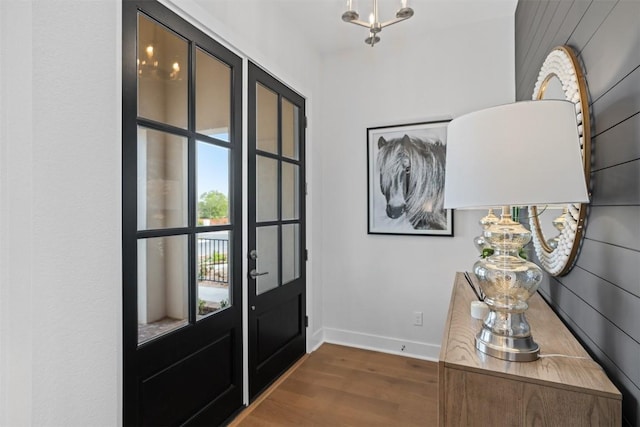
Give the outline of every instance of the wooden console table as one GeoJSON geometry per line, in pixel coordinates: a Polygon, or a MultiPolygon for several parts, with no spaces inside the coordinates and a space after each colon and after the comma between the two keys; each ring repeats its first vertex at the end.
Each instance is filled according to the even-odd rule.
{"type": "Polygon", "coordinates": [[[540,346],[542,358],[533,362],[510,362],[488,356],[476,350],[474,340],[476,333],[480,330],[482,322],[470,316],[470,303],[477,298],[462,274],[457,272],[445,328],[438,367],[439,381],[439,426],[523,426],[527,425],[566,426],[621,426],[621,394],[608,378],[600,366],[592,359],[541,297],[537,293],[530,299],[527,314],[534,339],[540,346]]]}

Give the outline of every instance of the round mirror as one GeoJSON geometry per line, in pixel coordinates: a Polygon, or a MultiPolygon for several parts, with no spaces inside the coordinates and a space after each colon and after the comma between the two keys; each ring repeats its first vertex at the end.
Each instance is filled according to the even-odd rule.
{"type": "MultiPolygon", "coordinates": [[[[541,265],[546,271],[555,276],[566,275],[573,267],[583,235],[587,210],[587,204],[570,204],[566,205],[530,206],[530,222],[534,247],[541,265]]],[[[589,189],[590,167],[590,119],[585,79],[576,56],[569,47],[561,46],[550,51],[542,66],[534,90],[533,99],[567,99],[575,104],[585,178],[589,189]]],[[[563,171],[550,171],[555,174],[561,179],[563,171]]]]}

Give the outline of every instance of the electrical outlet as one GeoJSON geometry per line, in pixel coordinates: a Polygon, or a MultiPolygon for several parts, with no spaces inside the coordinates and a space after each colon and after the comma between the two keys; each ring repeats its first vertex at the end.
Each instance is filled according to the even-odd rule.
{"type": "Polygon", "coordinates": [[[423,312],[419,311],[415,311],[417,312],[414,312],[414,325],[418,326],[422,326],[423,324],[423,312]]]}

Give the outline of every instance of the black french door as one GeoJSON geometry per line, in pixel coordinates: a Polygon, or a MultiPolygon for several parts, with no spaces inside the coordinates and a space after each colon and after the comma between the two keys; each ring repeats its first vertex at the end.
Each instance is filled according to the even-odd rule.
{"type": "Polygon", "coordinates": [[[306,332],[305,201],[305,105],[303,97],[249,61],[248,104],[248,156],[249,160],[248,183],[249,198],[248,213],[249,252],[247,256],[249,275],[248,297],[249,361],[249,392],[251,400],[305,353],[306,332]]]}
{"type": "Polygon", "coordinates": [[[123,6],[123,258],[124,425],[219,425],[242,406],[242,180],[242,137],[241,132],[242,60],[157,2],[125,0],[123,6]]]}

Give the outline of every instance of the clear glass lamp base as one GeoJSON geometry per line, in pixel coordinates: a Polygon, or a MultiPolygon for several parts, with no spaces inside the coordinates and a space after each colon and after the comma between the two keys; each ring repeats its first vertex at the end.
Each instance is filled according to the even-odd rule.
{"type": "Polygon", "coordinates": [[[525,314],[528,307],[527,301],[535,292],[542,278],[542,270],[536,265],[520,257],[520,250],[531,240],[531,233],[519,223],[512,220],[509,207],[505,206],[499,221],[492,223],[484,229],[483,236],[492,249],[491,255],[476,262],[474,266],[474,272],[479,282],[479,286],[485,295],[484,301],[490,310],[483,323],[483,327],[476,337],[476,346],[479,351],[500,359],[520,362],[537,360],[539,355],[539,346],[533,340],[525,314]]]}
{"type": "Polygon", "coordinates": [[[510,313],[490,311],[483,323],[482,329],[476,336],[475,343],[478,350],[493,357],[509,361],[522,362],[534,361],[538,359],[539,355],[539,346],[534,341],[529,331],[529,327],[524,312],[518,313],[510,313]]]}

